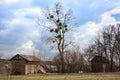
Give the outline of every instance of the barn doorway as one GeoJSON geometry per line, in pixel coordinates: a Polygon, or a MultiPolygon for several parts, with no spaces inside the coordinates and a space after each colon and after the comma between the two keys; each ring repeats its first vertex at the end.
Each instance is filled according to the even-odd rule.
{"type": "Polygon", "coordinates": [[[22,75],[20,71],[15,71],[14,74],[17,75],[22,75]]]}

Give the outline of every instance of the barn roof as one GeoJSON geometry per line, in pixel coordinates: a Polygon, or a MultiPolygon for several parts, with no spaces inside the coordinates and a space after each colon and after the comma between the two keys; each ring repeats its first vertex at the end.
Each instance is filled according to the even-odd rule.
{"type": "Polygon", "coordinates": [[[36,57],[32,55],[27,55],[19,54],[20,56],[29,61],[39,61],[41,60],[36,57]]]}
{"type": "Polygon", "coordinates": [[[107,59],[103,56],[102,57],[100,56],[97,56],[93,57],[94,58],[90,61],[93,63],[100,63],[98,62],[103,63],[109,63],[109,60],[107,59]]]}
{"type": "Polygon", "coordinates": [[[17,56],[19,56],[23,58],[28,61],[39,61],[41,60],[36,57],[32,55],[28,55],[18,54],[16,55],[9,60],[12,60],[13,59],[17,56]]]}

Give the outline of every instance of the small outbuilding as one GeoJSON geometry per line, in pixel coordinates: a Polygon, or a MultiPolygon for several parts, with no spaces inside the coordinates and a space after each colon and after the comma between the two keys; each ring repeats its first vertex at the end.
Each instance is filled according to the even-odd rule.
{"type": "Polygon", "coordinates": [[[40,63],[40,59],[37,58],[37,57],[30,55],[16,54],[18,55],[13,56],[10,60],[12,63],[13,68],[12,69],[12,74],[17,75],[31,74],[34,74],[42,71],[42,73],[46,73],[46,72],[43,67],[42,67],[40,63]]]}
{"type": "Polygon", "coordinates": [[[109,70],[109,60],[107,59],[103,56],[94,56],[92,60],[91,61],[91,66],[92,72],[108,72],[109,70]]]}

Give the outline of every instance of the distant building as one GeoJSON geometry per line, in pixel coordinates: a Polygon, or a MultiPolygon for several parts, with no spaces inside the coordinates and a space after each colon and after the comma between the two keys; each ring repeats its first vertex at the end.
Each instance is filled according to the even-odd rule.
{"type": "Polygon", "coordinates": [[[46,72],[42,66],[41,67],[40,61],[37,57],[29,55],[26,55],[18,54],[14,56],[9,60],[12,62],[13,69],[12,70],[12,74],[20,75],[29,74],[34,74],[39,72],[46,73],[46,72]]]}
{"type": "Polygon", "coordinates": [[[109,70],[109,59],[108,61],[105,57],[101,56],[97,56],[93,57],[93,59],[91,61],[91,66],[92,72],[108,72],[109,70]]]}
{"type": "Polygon", "coordinates": [[[44,68],[46,71],[47,72],[54,73],[52,72],[57,72],[58,70],[57,71],[57,67],[55,63],[56,62],[50,61],[43,61],[44,67],[44,68]]]}

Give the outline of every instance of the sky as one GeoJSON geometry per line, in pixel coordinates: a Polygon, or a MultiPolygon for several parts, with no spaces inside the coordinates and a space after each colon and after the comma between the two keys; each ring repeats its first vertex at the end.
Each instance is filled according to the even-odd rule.
{"type": "Polygon", "coordinates": [[[43,33],[42,29],[40,26],[36,25],[36,20],[39,18],[44,16],[43,13],[46,8],[47,10],[47,7],[52,7],[56,2],[60,2],[65,9],[71,9],[73,13],[75,20],[74,20],[77,25],[73,25],[74,29],[71,33],[71,38],[75,40],[73,41],[83,49],[90,43],[90,39],[91,40],[97,36],[97,35],[106,25],[119,23],[120,21],[120,0],[0,0],[0,55],[3,57],[10,57],[16,54],[27,54],[31,55],[34,53],[39,53],[43,54],[47,59],[51,58],[55,55],[55,51],[50,49],[50,44],[46,44],[44,41],[44,38],[45,36],[49,36],[48,33],[43,33]]]}

